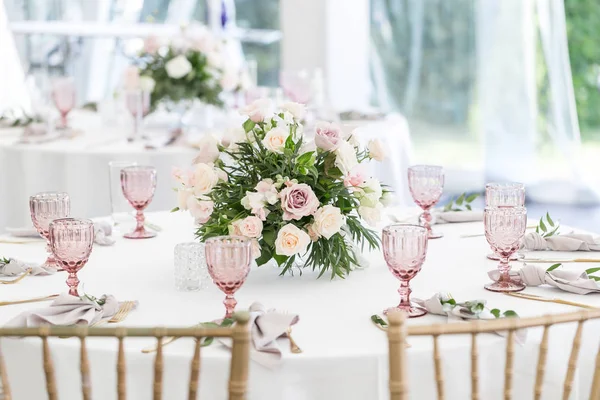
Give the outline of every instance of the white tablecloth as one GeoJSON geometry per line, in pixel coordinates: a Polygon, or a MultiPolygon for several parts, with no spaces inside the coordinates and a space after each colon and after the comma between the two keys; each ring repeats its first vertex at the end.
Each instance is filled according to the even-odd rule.
{"type": "MultiPolygon", "coordinates": [[[[370,255],[371,267],[353,272],[346,280],[317,279],[312,271],[281,277],[275,267],[254,268],[236,296],[241,309],[255,302],[300,314],[300,321],[294,329],[294,337],[305,352],[299,355],[289,354],[286,339],[280,339],[284,350],[283,366],[273,371],[252,362],[250,370],[250,400],[375,400],[387,398],[387,342],[385,334],[371,325],[370,316],[398,302],[398,283],[388,271],[379,253],[370,255]]],[[[173,268],[173,248],[175,244],[193,238],[189,215],[160,213],[150,217],[164,228],[157,238],[138,241],[119,239],[114,247],[95,247],[88,264],[79,274],[87,293],[95,295],[110,293],[122,300],[139,300],[140,305],[123,324],[129,326],[188,326],[222,317],[224,295],[211,284],[201,292],[179,292],[174,289],[173,268]]],[[[497,265],[484,257],[490,250],[483,237],[461,239],[460,234],[482,232],[482,223],[440,225],[435,228],[445,233],[445,238],[431,241],[424,268],[411,284],[413,296],[428,297],[439,291],[450,291],[457,300],[486,299],[490,307],[516,310],[522,317],[572,311],[574,307],[518,299],[484,290],[483,286],[488,280],[486,273],[497,265]]],[[[44,382],[39,340],[6,339],[3,348],[16,399],[44,399],[44,382]]],[[[470,337],[457,337],[441,341],[447,398],[457,400],[470,398],[470,337]]],[[[496,335],[479,335],[480,398],[490,400],[502,398],[505,340],[496,335]]],[[[109,339],[89,340],[94,399],[115,399],[116,342],[109,339]]],[[[410,338],[409,358],[412,399],[435,399],[431,340],[427,338],[410,338]]],[[[544,400],[559,398],[574,330],[573,325],[552,328],[549,357],[546,371],[544,400]]],[[[78,363],[79,342],[75,339],[55,339],[52,346],[61,400],[80,399],[78,363]]],[[[151,341],[130,338],[126,342],[129,399],[150,399],[154,356],[140,353],[151,341]]],[[[193,343],[181,340],[165,348],[165,399],[185,399],[193,343]]],[[[214,345],[204,349],[200,386],[203,399],[224,399],[229,354],[224,348],[214,345]]],[[[519,400],[531,399],[541,331],[529,330],[526,345],[516,347],[514,392],[519,400]]],[[[66,291],[65,275],[61,273],[48,277],[28,277],[19,284],[0,288],[0,301],[34,297],[66,291]]],[[[594,359],[598,346],[598,323],[586,324],[573,399],[587,398],[594,359]]],[[[0,245],[0,256],[14,257],[41,262],[44,258],[44,244],[0,245]]],[[[528,288],[527,292],[600,305],[599,296],[577,296],[544,288],[528,288]]],[[[0,307],[0,325],[23,311],[43,306],[39,303],[0,307]]],[[[411,325],[444,322],[445,317],[428,315],[411,321],[411,325]]],[[[573,263],[566,268],[585,268],[573,263]]]]}

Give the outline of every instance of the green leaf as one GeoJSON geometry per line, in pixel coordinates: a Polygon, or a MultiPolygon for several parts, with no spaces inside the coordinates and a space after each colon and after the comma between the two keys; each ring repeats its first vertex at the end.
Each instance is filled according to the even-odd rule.
{"type": "Polygon", "coordinates": [[[262,246],[261,249],[261,255],[255,260],[258,266],[264,265],[265,264],[270,261],[272,257],[272,253],[270,248],[267,246],[262,246]]]}
{"type": "Polygon", "coordinates": [[[587,277],[596,281],[600,281],[600,277],[594,276],[589,276],[587,277]]]}
{"type": "Polygon", "coordinates": [[[470,211],[472,210],[472,209],[471,205],[467,204],[466,203],[465,208],[470,211]]]}
{"type": "Polygon", "coordinates": [[[515,311],[511,310],[508,310],[503,313],[504,318],[505,317],[518,317],[518,315],[515,311]]]}
{"type": "Polygon", "coordinates": [[[452,207],[452,202],[449,202],[451,203],[446,204],[443,210],[445,212],[450,211],[452,207]]]}
{"type": "Polygon", "coordinates": [[[557,263],[552,265],[545,271],[548,272],[552,271],[554,270],[560,267],[561,267],[562,264],[561,263],[557,263]]]}
{"type": "Polygon", "coordinates": [[[293,153],[295,150],[295,144],[293,140],[291,133],[287,138],[285,144],[285,149],[288,149],[292,151],[293,153]]]}
{"type": "Polygon", "coordinates": [[[375,314],[371,316],[371,320],[376,324],[381,326],[385,328],[386,327],[388,326],[388,323],[378,315],[376,314],[375,314]]]}
{"type": "Polygon", "coordinates": [[[544,223],[542,219],[540,219],[539,225],[540,229],[544,232],[547,232],[547,228],[544,223]]]}
{"type": "Polygon", "coordinates": [[[243,127],[246,133],[250,132],[256,125],[255,121],[254,123],[250,118],[243,123],[243,127]]]}
{"type": "Polygon", "coordinates": [[[171,211],[171,213],[179,211],[181,209],[178,207],[173,207],[175,208],[171,209],[170,213],[171,211]]]}
{"type": "Polygon", "coordinates": [[[455,201],[456,204],[460,206],[461,205],[463,204],[465,198],[465,194],[464,193],[460,195],[455,201]]]}
{"type": "Polygon", "coordinates": [[[478,193],[474,193],[470,195],[464,200],[468,203],[470,203],[472,202],[479,197],[479,195],[478,193]]]}
{"type": "Polygon", "coordinates": [[[600,267],[594,267],[596,268],[591,268],[584,271],[588,274],[590,274],[600,271],[600,267]]]}
{"type": "Polygon", "coordinates": [[[273,260],[274,258],[277,263],[279,267],[280,266],[285,263],[288,259],[290,257],[276,254],[273,254],[273,260]]]}
{"type": "Polygon", "coordinates": [[[551,218],[548,212],[547,211],[546,218],[550,226],[553,227],[555,226],[554,222],[551,218]]]}
{"type": "Polygon", "coordinates": [[[491,314],[493,314],[496,318],[500,318],[500,313],[502,312],[498,309],[496,308],[491,310],[490,309],[491,314]]]}
{"type": "Polygon", "coordinates": [[[297,164],[304,165],[309,165],[311,159],[313,158],[314,154],[313,152],[308,152],[299,156],[296,160],[297,164]]]}
{"type": "Polygon", "coordinates": [[[214,337],[207,337],[205,338],[204,338],[201,344],[201,347],[205,347],[211,345],[213,343],[214,339],[214,337]]]}
{"type": "Polygon", "coordinates": [[[272,248],[274,248],[275,245],[276,235],[274,231],[268,230],[270,231],[263,231],[263,239],[266,244],[272,248]]]}

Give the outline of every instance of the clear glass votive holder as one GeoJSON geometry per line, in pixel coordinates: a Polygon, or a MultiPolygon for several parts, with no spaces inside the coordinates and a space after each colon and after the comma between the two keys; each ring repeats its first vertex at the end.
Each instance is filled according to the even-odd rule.
{"type": "Polygon", "coordinates": [[[181,243],[176,245],[174,251],[175,283],[177,289],[181,291],[197,291],[205,288],[210,279],[205,254],[205,244],[196,242],[189,242],[187,243],[181,243]]]}

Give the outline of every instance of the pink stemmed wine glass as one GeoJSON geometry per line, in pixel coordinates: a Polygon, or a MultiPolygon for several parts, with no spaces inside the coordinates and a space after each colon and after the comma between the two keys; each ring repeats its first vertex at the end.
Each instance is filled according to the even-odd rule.
{"type": "Polygon", "coordinates": [[[56,219],[51,222],[49,233],[51,249],[59,264],[69,275],[66,282],[69,287],[69,295],[80,297],[77,290],[80,281],[76,274],[87,262],[91,253],[94,241],[94,226],[92,220],[72,218],[56,219]]]}
{"type": "Polygon", "coordinates": [[[125,238],[134,239],[142,239],[155,237],[156,233],[147,231],[144,226],[145,217],[143,211],[150,203],[154,195],[157,182],[157,174],[155,168],[147,166],[132,166],[121,169],[121,187],[124,195],[127,200],[136,210],[136,227],[133,232],[124,235],[125,238]]]}
{"type": "Polygon", "coordinates": [[[252,259],[251,252],[251,239],[237,236],[221,236],[208,239],[205,244],[205,249],[208,271],[213,281],[226,295],[224,303],[226,310],[225,318],[231,318],[237,302],[234,297],[235,292],[243,285],[249,273],[252,259]]]}
{"type": "Polygon", "coordinates": [[[126,94],[126,105],[134,120],[134,125],[133,136],[128,139],[131,141],[137,138],[139,134],[143,118],[148,115],[150,108],[150,92],[138,89],[136,90],[129,90],[126,94]]]}
{"type": "Polygon", "coordinates": [[[382,241],[382,245],[384,257],[389,269],[392,273],[400,282],[400,287],[398,291],[400,295],[400,302],[398,306],[389,308],[384,310],[384,314],[399,310],[405,312],[410,317],[417,317],[427,314],[426,310],[411,303],[410,298],[411,290],[409,286],[410,280],[414,278],[421,269],[423,263],[426,257],[428,241],[428,232],[426,228],[421,226],[404,224],[394,224],[383,229],[382,241]]]}
{"type": "Polygon", "coordinates": [[[427,230],[429,239],[443,238],[443,234],[434,232],[431,228],[431,215],[430,210],[439,200],[442,194],[444,185],[444,171],[441,166],[419,165],[408,167],[408,177],[409,189],[415,203],[422,208],[423,212],[420,217],[420,222],[427,230]]]}
{"type": "Polygon", "coordinates": [[[501,259],[498,268],[500,275],[499,279],[495,282],[484,285],[485,289],[496,292],[514,292],[523,290],[525,286],[523,283],[513,280],[510,276],[509,272],[511,268],[509,263],[512,255],[519,249],[521,241],[526,231],[527,217],[527,210],[523,207],[508,207],[504,208],[486,207],[484,211],[484,217],[485,235],[487,240],[495,254],[501,259]]]}
{"type": "Polygon", "coordinates": [[[52,98],[61,116],[59,128],[64,129],[68,127],[67,115],[75,106],[76,93],[74,79],[71,77],[62,77],[54,81],[52,88],[52,98]]]}
{"type": "Polygon", "coordinates": [[[48,256],[42,267],[45,268],[59,269],[59,266],[54,257],[50,248],[49,229],[50,224],[53,220],[58,219],[65,218],[70,216],[70,199],[68,193],[50,192],[45,192],[31,196],[29,201],[31,218],[34,226],[40,235],[46,239],[48,256]]]}
{"type": "Polygon", "coordinates": [[[519,183],[488,183],[485,188],[486,194],[485,198],[486,202],[486,207],[524,207],[525,203],[525,188],[523,184],[519,183]]]}

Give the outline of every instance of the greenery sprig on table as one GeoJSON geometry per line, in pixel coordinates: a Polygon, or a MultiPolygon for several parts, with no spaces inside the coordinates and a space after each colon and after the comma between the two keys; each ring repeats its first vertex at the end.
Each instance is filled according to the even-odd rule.
{"type": "Polygon", "coordinates": [[[541,217],[535,231],[543,237],[546,238],[554,236],[559,234],[558,230],[560,227],[559,223],[553,221],[548,212],[547,212],[545,216],[541,217]]]}
{"type": "MultiPolygon", "coordinates": [[[[595,267],[587,269],[585,271],[588,276],[588,278],[592,279],[596,281],[600,281],[600,277],[598,276],[590,275],[592,274],[600,271],[600,267],[595,267]]],[[[556,263],[545,270],[548,272],[550,272],[560,267],[562,267],[562,263],[556,263]]]]}
{"type": "Polygon", "coordinates": [[[444,212],[455,211],[463,211],[467,210],[471,211],[472,207],[471,203],[480,196],[477,192],[469,195],[465,194],[467,193],[463,193],[455,199],[449,202],[443,209],[444,212]]]}
{"type": "Polygon", "coordinates": [[[14,112],[0,115],[0,128],[4,124],[9,127],[25,127],[33,123],[38,122],[42,122],[42,120],[39,116],[26,114],[24,111],[21,111],[22,116],[16,116],[14,112]]]}
{"type": "MultiPolygon", "coordinates": [[[[234,322],[234,318],[224,318],[220,323],[212,322],[204,322],[199,324],[203,328],[209,328],[228,327],[232,326],[234,322]]],[[[204,337],[201,343],[201,346],[204,347],[208,346],[212,344],[214,340],[214,337],[204,337]]]]}

